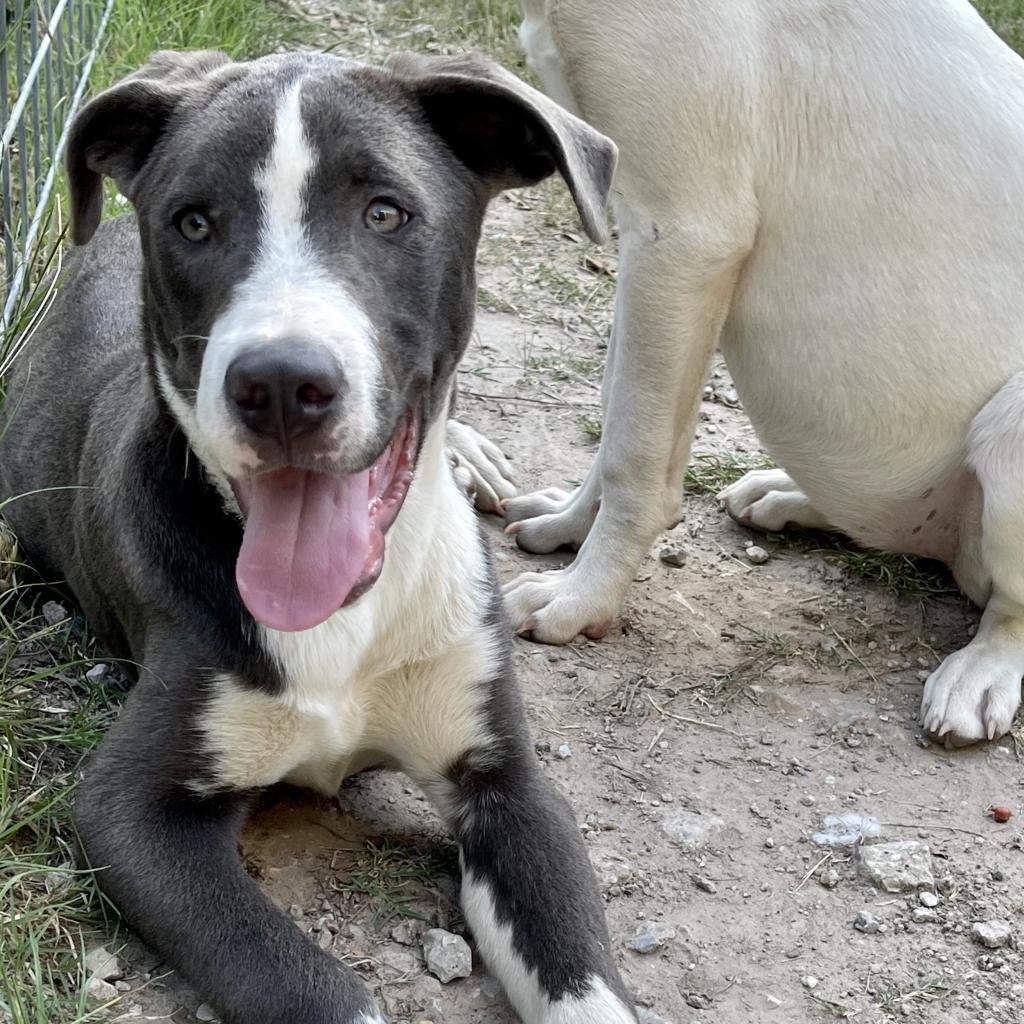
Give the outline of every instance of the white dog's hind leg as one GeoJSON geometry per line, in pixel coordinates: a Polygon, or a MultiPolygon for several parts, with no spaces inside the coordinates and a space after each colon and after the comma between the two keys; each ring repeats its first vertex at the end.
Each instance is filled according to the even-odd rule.
{"type": "MultiPolygon", "coordinates": [[[[979,592],[979,577],[990,580],[990,594],[976,636],[966,647],[949,656],[927,681],[922,706],[922,723],[929,732],[957,746],[998,737],[1009,731],[1021,700],[1021,682],[1024,675],[1024,372],[1014,375],[974,418],[969,435],[967,463],[977,476],[982,495],[980,566],[972,566],[971,578],[961,583],[972,595],[979,592]]],[[[963,571],[957,566],[958,579],[963,571]]]]}
{"type": "Polygon", "coordinates": [[[515,629],[543,642],[563,643],[582,631],[593,638],[602,635],[620,609],[635,572],[659,532],[678,521],[685,473],[706,369],[728,307],[738,270],[754,231],[743,241],[745,222],[719,236],[725,225],[683,223],[654,226],[650,220],[624,210],[621,217],[622,249],[613,341],[606,370],[604,430],[597,462],[585,485],[553,521],[516,524],[521,536],[533,527],[551,527],[553,539],[564,535],[559,517],[570,511],[583,524],[587,513],[597,515],[573,565],[557,572],[523,574],[505,589],[506,604],[515,629]]]}
{"type": "Polygon", "coordinates": [[[780,532],[789,526],[806,529],[834,529],[826,517],[815,508],[807,497],[785,471],[779,469],[751,470],[739,480],[725,488],[717,495],[717,499],[732,518],[741,525],[768,532],[780,532]]]}
{"type": "Polygon", "coordinates": [[[516,491],[511,465],[500,449],[475,429],[455,419],[449,419],[447,426],[447,441],[446,454],[452,467],[456,481],[472,500],[480,511],[494,513],[501,512],[503,502],[515,495],[516,491]]]}

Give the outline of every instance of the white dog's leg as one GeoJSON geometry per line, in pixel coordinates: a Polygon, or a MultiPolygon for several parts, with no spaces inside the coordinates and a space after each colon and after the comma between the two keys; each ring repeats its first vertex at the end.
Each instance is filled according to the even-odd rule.
{"type": "MultiPolygon", "coordinates": [[[[564,571],[524,574],[506,588],[506,602],[515,629],[544,642],[565,643],[578,633],[602,636],[621,607],[633,575],[658,533],[678,521],[685,473],[703,384],[710,356],[726,314],[736,276],[752,235],[742,241],[690,223],[658,224],[629,210],[619,211],[622,250],[613,342],[606,371],[604,430],[598,459],[585,484],[561,509],[515,525],[530,546],[581,540],[590,519],[594,521],[575,562],[564,571]]],[[[507,503],[507,515],[515,519],[531,506],[525,499],[507,503]]]]}
{"type": "MultiPolygon", "coordinates": [[[[1016,374],[986,405],[973,421],[968,441],[968,464],[975,471],[982,493],[980,561],[982,573],[990,580],[991,592],[976,636],[966,647],[949,656],[927,681],[922,706],[922,723],[929,732],[957,746],[998,737],[1009,731],[1021,700],[1021,682],[1024,675],[1024,372],[1016,374]]],[[[977,566],[970,581],[963,581],[966,590],[978,591],[977,566]]]]}
{"type": "Polygon", "coordinates": [[[824,515],[820,513],[785,471],[777,469],[751,471],[719,493],[717,499],[732,518],[741,525],[768,532],[778,532],[790,527],[827,530],[833,528],[824,515]]]}
{"type": "Polygon", "coordinates": [[[447,427],[447,441],[446,454],[452,467],[456,481],[472,500],[481,512],[496,513],[501,511],[503,502],[512,497],[516,492],[511,465],[502,452],[490,441],[473,428],[457,420],[449,419],[447,427]]]}

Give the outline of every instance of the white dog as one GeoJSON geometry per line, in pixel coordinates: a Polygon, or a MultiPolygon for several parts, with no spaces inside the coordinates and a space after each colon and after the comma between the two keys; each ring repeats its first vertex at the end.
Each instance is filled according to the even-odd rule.
{"type": "Polygon", "coordinates": [[[522,40],[549,93],[617,141],[621,154],[616,186],[622,269],[603,397],[605,430],[596,462],[576,493],[544,491],[510,500],[505,510],[521,546],[536,553],[581,543],[578,559],[565,571],[524,574],[506,590],[514,623],[540,641],[565,642],[581,631],[599,636],[620,609],[632,577],[658,532],[676,523],[702,385],[715,344],[720,346],[759,437],[784,470],[753,472],[721,495],[730,513],[745,525],[776,531],[788,524],[842,530],[864,545],[942,559],[984,613],[976,638],[941,664],[926,685],[922,716],[928,730],[959,745],[1007,733],[1018,705],[1024,664],[1024,64],[963,0],[526,0],[522,40]]]}

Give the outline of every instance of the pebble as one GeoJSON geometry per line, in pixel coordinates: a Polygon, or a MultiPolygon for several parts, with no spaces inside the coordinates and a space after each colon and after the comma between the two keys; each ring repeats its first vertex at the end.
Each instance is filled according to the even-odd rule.
{"type": "Polygon", "coordinates": [[[923,889],[934,890],[934,880],[931,867],[931,853],[928,844],[917,840],[904,840],[893,842],[861,846],[858,850],[858,870],[871,884],[887,892],[894,893],[923,889]]]}
{"type": "Polygon", "coordinates": [[[971,928],[971,937],[977,943],[989,949],[998,949],[1010,945],[1013,937],[1013,932],[1010,923],[1004,920],[995,919],[983,922],[975,922],[971,928]]]}
{"type": "Polygon", "coordinates": [[[856,930],[866,934],[874,934],[878,933],[881,927],[881,923],[878,918],[865,909],[858,913],[853,925],[856,930]]]}
{"type": "Polygon", "coordinates": [[[424,921],[409,918],[404,920],[391,929],[390,936],[396,942],[405,946],[418,946],[422,944],[425,928],[424,921]]]}
{"type": "Polygon", "coordinates": [[[691,879],[696,887],[700,890],[711,895],[717,894],[718,890],[717,885],[712,881],[703,876],[697,875],[691,875],[691,879]]]}
{"type": "Polygon", "coordinates": [[[472,974],[472,956],[470,948],[462,937],[442,929],[435,928],[427,931],[424,936],[423,951],[428,970],[444,985],[458,978],[466,978],[472,974]]]}
{"type": "Polygon", "coordinates": [[[195,1010],[195,1016],[198,1021],[207,1022],[213,1022],[218,1020],[218,1016],[216,1010],[208,1003],[203,1003],[195,1010]]]}
{"type": "Polygon", "coordinates": [[[43,604],[42,611],[43,617],[48,626],[54,626],[68,619],[69,614],[65,606],[55,601],[48,601],[43,604]]]}
{"type": "Polygon", "coordinates": [[[124,977],[125,971],[118,957],[102,946],[93,949],[86,954],[84,965],[87,973],[104,981],[112,982],[124,977]]]}
{"type": "Polygon", "coordinates": [[[674,545],[670,545],[662,548],[659,554],[660,561],[667,566],[675,568],[681,568],[685,566],[687,561],[687,552],[681,547],[674,545]]]}
{"type": "Polygon", "coordinates": [[[815,806],[816,800],[814,796],[810,794],[803,794],[800,798],[800,802],[803,806],[808,807],[815,806]]]}
{"type": "Polygon", "coordinates": [[[745,553],[748,560],[755,565],[762,565],[766,563],[770,560],[770,555],[768,551],[762,547],[756,545],[752,545],[746,548],[745,553]]]}
{"type": "Polygon", "coordinates": [[[812,975],[802,977],[801,982],[805,988],[812,990],[816,988],[820,983],[818,978],[812,975]]]}
{"type": "Polygon", "coordinates": [[[90,668],[86,673],[86,678],[93,682],[97,682],[105,678],[108,673],[109,669],[108,665],[104,663],[97,663],[90,668]]]}
{"type": "Polygon", "coordinates": [[[836,889],[840,881],[840,876],[837,870],[830,868],[822,874],[819,880],[819,884],[824,888],[828,890],[836,889]]]}
{"type": "Polygon", "coordinates": [[[933,892],[929,891],[924,891],[919,894],[919,900],[922,905],[927,908],[936,908],[940,902],[939,896],[933,892]]]}
{"type": "Polygon", "coordinates": [[[669,1024],[662,1017],[650,1010],[645,1008],[637,1008],[638,1020],[638,1024],[669,1024]]]}
{"type": "Polygon", "coordinates": [[[634,951],[641,954],[648,954],[656,952],[664,948],[668,942],[676,937],[676,929],[650,921],[641,924],[638,928],[635,936],[627,942],[627,946],[634,951]]]}
{"type": "Polygon", "coordinates": [[[566,760],[572,757],[572,752],[571,747],[567,744],[562,744],[557,748],[556,757],[561,760],[566,760]]]}
{"type": "Polygon", "coordinates": [[[914,909],[912,913],[912,919],[915,923],[919,924],[936,923],[939,919],[938,915],[935,910],[923,907],[919,907],[914,909]]]}
{"type": "Polygon", "coordinates": [[[692,853],[702,847],[710,836],[725,825],[722,819],[709,815],[703,815],[688,811],[679,811],[662,823],[663,831],[685,851],[692,853]]]}
{"type": "Polygon", "coordinates": [[[111,984],[101,978],[95,977],[90,977],[86,984],[86,993],[89,1000],[98,1004],[103,1004],[109,1002],[118,998],[118,993],[116,988],[111,984]]]}

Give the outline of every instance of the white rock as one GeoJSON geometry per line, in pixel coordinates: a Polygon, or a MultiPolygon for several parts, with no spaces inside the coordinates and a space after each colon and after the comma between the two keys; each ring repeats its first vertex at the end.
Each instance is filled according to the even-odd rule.
{"type": "Polygon", "coordinates": [[[912,915],[912,920],[918,924],[923,924],[936,923],[939,919],[938,915],[935,910],[925,907],[914,908],[912,915]]]}
{"type": "Polygon", "coordinates": [[[114,986],[108,982],[98,977],[90,977],[86,984],[86,993],[89,1000],[97,1004],[105,1004],[117,999],[119,994],[114,986]]]}
{"type": "Polygon", "coordinates": [[[724,821],[714,816],[697,814],[689,811],[679,811],[664,821],[662,827],[664,832],[686,852],[694,852],[703,846],[709,837],[724,826],[724,821]]]}
{"type": "Polygon", "coordinates": [[[770,558],[769,552],[761,546],[754,545],[747,547],[745,553],[748,560],[755,565],[762,565],[768,562],[770,558]]]}
{"type": "Polygon", "coordinates": [[[196,1010],[194,1015],[198,1021],[207,1022],[214,1022],[219,1020],[216,1010],[209,1003],[202,1003],[196,1010]]]}
{"type": "Polygon", "coordinates": [[[562,743],[558,748],[556,752],[556,757],[561,760],[566,760],[572,757],[572,751],[570,745],[562,743]]]}
{"type": "Polygon", "coordinates": [[[656,922],[647,921],[638,926],[636,933],[627,943],[628,947],[637,953],[649,954],[663,949],[667,943],[676,937],[676,929],[656,922]]]}
{"type": "Polygon", "coordinates": [[[835,847],[855,845],[865,839],[878,837],[881,832],[881,826],[878,820],[870,816],[854,812],[850,812],[842,814],[826,816],[823,822],[823,831],[813,834],[812,839],[818,846],[835,847]]]}
{"type": "Polygon", "coordinates": [[[69,616],[67,609],[61,604],[55,601],[48,601],[43,604],[42,611],[43,617],[46,623],[50,626],[54,626],[67,620],[69,616]]]}
{"type": "Polygon", "coordinates": [[[97,947],[87,953],[84,965],[87,973],[104,981],[114,981],[123,978],[125,971],[118,957],[104,947],[97,947]]]}
{"type": "Polygon", "coordinates": [[[472,972],[472,956],[470,948],[463,938],[445,930],[435,928],[427,931],[424,936],[423,951],[428,969],[445,985],[457,978],[469,977],[472,972]]]}
{"type": "Polygon", "coordinates": [[[1010,923],[1004,920],[994,919],[984,922],[975,922],[971,928],[971,935],[974,941],[990,949],[996,949],[1005,947],[1011,944],[1013,937],[1013,931],[1010,923]]]}
{"type": "Polygon", "coordinates": [[[86,672],[86,678],[93,682],[97,682],[103,679],[108,673],[109,669],[107,664],[103,663],[97,663],[86,672]]]}
{"type": "Polygon", "coordinates": [[[853,926],[857,930],[866,934],[875,934],[879,932],[881,927],[881,923],[878,918],[869,912],[865,910],[858,913],[853,926]]]}
{"type": "Polygon", "coordinates": [[[940,898],[936,893],[929,891],[924,891],[919,894],[919,902],[926,908],[934,909],[940,904],[940,898]]]}
{"type": "Polygon", "coordinates": [[[815,989],[820,983],[818,978],[812,975],[802,977],[801,981],[804,987],[810,990],[815,989]]]}
{"type": "Polygon", "coordinates": [[[858,869],[862,876],[878,888],[891,893],[934,888],[930,849],[927,844],[916,840],[904,840],[893,842],[863,846],[858,849],[858,869]]]}

